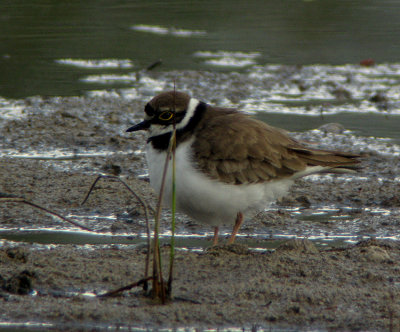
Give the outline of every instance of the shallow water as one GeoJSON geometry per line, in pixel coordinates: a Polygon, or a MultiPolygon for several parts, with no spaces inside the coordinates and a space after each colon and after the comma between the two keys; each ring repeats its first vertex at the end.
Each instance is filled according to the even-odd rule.
{"type": "MultiPolygon", "coordinates": [[[[278,208],[280,212],[284,211],[300,222],[287,223],[283,232],[279,227],[270,229],[260,226],[257,232],[244,230],[239,233],[237,237],[238,243],[248,246],[250,250],[260,251],[274,249],[289,239],[296,238],[306,238],[312,241],[316,246],[331,247],[338,247],[372,237],[381,240],[400,240],[400,232],[389,228],[374,228],[363,224],[362,217],[369,216],[382,217],[393,220],[400,217],[395,210],[388,208],[376,208],[368,207],[357,209],[351,207],[329,206],[322,207],[298,208],[278,208]]],[[[23,242],[41,245],[51,245],[69,244],[82,245],[87,249],[100,245],[124,247],[125,246],[145,246],[147,242],[144,226],[141,231],[136,229],[133,233],[114,233],[95,230],[107,228],[120,218],[115,215],[87,215],[83,216],[69,215],[67,217],[87,226],[91,225],[94,231],[84,231],[61,224],[57,227],[50,228],[30,227],[20,227],[13,229],[6,228],[0,229],[0,243],[5,241],[9,244],[23,242]]],[[[203,251],[210,246],[210,240],[213,234],[209,231],[203,231],[199,233],[180,230],[175,233],[175,243],[177,250],[203,251]]],[[[171,240],[171,230],[163,230],[160,234],[161,244],[168,244],[171,240]]],[[[220,233],[221,239],[229,237],[231,231],[227,228],[223,228],[220,233]]]]}
{"type": "MultiPolygon", "coordinates": [[[[31,4],[21,0],[13,0],[2,5],[0,17],[0,73],[0,96],[18,98],[35,95],[77,95],[100,86],[97,82],[86,83],[83,78],[91,74],[120,75],[145,68],[159,59],[163,59],[161,70],[189,69],[219,71],[239,70],[257,64],[275,63],[300,65],[321,63],[326,64],[357,64],[363,59],[372,58],[379,63],[399,62],[400,54],[400,24],[399,20],[400,4],[391,0],[301,1],[254,1],[248,4],[241,1],[205,1],[188,3],[181,0],[164,2],[156,1],[127,1],[118,0],[111,3],[88,0],[84,2],[50,1],[41,0],[31,4]]],[[[121,83],[114,82],[113,87],[119,87],[121,83]]]]}

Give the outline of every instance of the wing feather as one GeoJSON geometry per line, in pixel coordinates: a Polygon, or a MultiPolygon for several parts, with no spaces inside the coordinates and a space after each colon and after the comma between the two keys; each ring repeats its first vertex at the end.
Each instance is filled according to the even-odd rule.
{"type": "Polygon", "coordinates": [[[350,168],[358,162],[356,155],[307,148],[290,137],[282,130],[268,125],[263,122],[253,119],[249,116],[231,109],[215,108],[208,108],[194,133],[197,139],[193,142],[194,156],[198,167],[210,177],[231,184],[254,183],[263,182],[276,179],[278,177],[289,177],[303,170],[308,166],[345,167],[350,168]]]}

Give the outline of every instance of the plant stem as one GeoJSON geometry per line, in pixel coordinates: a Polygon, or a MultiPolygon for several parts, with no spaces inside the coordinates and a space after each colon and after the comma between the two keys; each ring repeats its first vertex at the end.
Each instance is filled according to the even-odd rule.
{"type": "Polygon", "coordinates": [[[176,197],[176,129],[174,125],[174,130],[171,138],[172,152],[172,211],[171,232],[170,255],[170,266],[169,270],[168,289],[168,294],[171,295],[172,288],[173,272],[173,268],[175,253],[175,229],[176,197]]]}

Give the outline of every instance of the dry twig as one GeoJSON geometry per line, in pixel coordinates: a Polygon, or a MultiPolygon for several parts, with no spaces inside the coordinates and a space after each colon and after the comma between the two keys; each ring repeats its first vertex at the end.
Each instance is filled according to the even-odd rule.
{"type": "Polygon", "coordinates": [[[91,229],[65,217],[57,213],[30,201],[26,200],[24,197],[20,197],[15,195],[3,193],[0,193],[0,203],[4,202],[13,203],[19,203],[26,204],[43,211],[51,215],[61,219],[75,226],[87,231],[93,231],[91,229]]]}
{"type": "Polygon", "coordinates": [[[135,198],[139,201],[142,206],[144,210],[146,223],[147,243],[147,254],[145,268],[144,278],[145,282],[143,283],[145,291],[147,288],[147,280],[145,280],[148,276],[150,260],[151,246],[150,242],[151,234],[150,236],[149,215],[149,207],[143,198],[138,194],[125,182],[117,176],[109,175],[99,175],[94,181],[91,186],[89,190],[81,204],[84,205],[88,199],[94,188],[99,180],[104,178],[116,180],[123,184],[126,189],[133,194],[135,198]]]}
{"type": "Polygon", "coordinates": [[[99,295],[96,296],[99,297],[107,297],[116,296],[117,294],[127,290],[129,290],[135,287],[137,287],[143,284],[147,284],[148,281],[152,279],[152,277],[146,277],[148,278],[144,278],[138,281],[123,287],[119,288],[115,290],[109,291],[103,294],[99,295]]]}

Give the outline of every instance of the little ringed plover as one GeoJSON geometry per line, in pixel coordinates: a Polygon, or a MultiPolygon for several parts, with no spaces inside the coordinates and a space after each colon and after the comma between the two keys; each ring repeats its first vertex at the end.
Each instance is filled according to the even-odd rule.
{"type": "MultiPolygon", "coordinates": [[[[159,94],[146,104],[144,120],[126,131],[131,132],[144,130],[148,132],[146,151],[151,186],[159,193],[165,160],[174,124],[176,128],[176,208],[200,222],[214,226],[213,245],[218,243],[218,226],[224,224],[233,224],[233,230],[228,243],[233,243],[245,215],[251,216],[286,194],[296,179],[312,174],[326,172],[344,173],[353,172],[359,162],[355,154],[309,148],[288,136],[284,130],[270,126],[234,109],[211,106],[190,96],[186,93],[172,91],[159,94]]],[[[172,200],[172,186],[171,165],[169,165],[164,190],[164,202],[169,205],[172,200]]]]}

